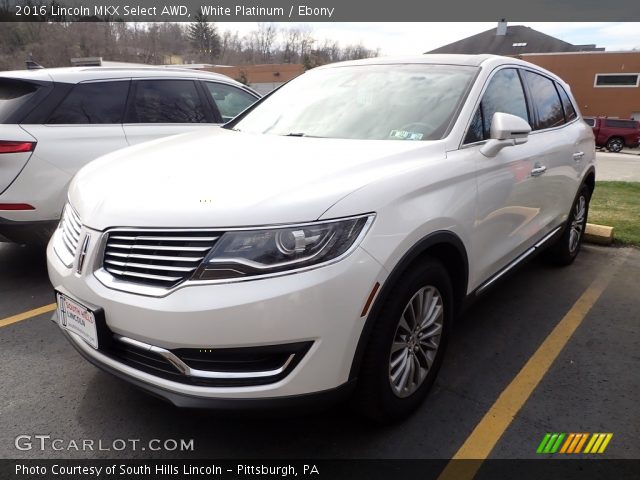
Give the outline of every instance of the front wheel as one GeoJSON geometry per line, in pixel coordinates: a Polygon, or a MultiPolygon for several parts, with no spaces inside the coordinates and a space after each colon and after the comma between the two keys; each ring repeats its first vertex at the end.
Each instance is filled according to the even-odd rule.
{"type": "Polygon", "coordinates": [[[428,259],[406,272],[386,297],[374,324],[374,329],[360,371],[356,399],[358,411],[377,422],[386,422],[402,418],[410,414],[422,403],[434,381],[443,357],[453,313],[453,300],[451,282],[446,270],[438,260],[428,259]]]}
{"type": "Polygon", "coordinates": [[[575,200],[563,234],[558,240],[556,244],[550,250],[550,256],[553,262],[562,266],[571,264],[575,259],[580,249],[586,227],[591,192],[587,185],[583,185],[578,195],[575,200]]]}

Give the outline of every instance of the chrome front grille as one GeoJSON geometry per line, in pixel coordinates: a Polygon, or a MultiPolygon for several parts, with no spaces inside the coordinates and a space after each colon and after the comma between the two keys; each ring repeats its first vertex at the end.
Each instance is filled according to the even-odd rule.
{"type": "Polygon", "coordinates": [[[67,204],[62,218],[62,227],[63,241],[69,252],[74,256],[75,256],[79,241],[81,229],[81,222],[79,217],[77,214],[69,204],[67,204]]]}
{"type": "Polygon", "coordinates": [[[81,221],[78,215],[69,204],[66,204],[62,214],[61,220],[59,225],[59,229],[54,246],[56,253],[66,266],[70,267],[73,262],[78,247],[81,231],[81,221]]]}
{"type": "Polygon", "coordinates": [[[108,234],[104,254],[104,269],[116,278],[131,283],[170,288],[191,277],[204,258],[218,240],[220,233],[210,231],[192,230],[131,230],[119,229],[108,234]]]}

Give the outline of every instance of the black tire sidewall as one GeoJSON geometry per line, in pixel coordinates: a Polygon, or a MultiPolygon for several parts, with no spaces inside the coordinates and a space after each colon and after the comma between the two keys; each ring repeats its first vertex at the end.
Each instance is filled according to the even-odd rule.
{"type": "Polygon", "coordinates": [[[619,146],[619,142],[622,142],[622,140],[618,138],[611,138],[607,143],[607,149],[612,152],[617,153],[621,151],[624,146],[620,147],[619,146]],[[611,145],[615,145],[615,148],[611,148],[611,145]]]}
{"type": "Polygon", "coordinates": [[[365,355],[359,376],[358,401],[363,412],[369,417],[381,422],[391,421],[406,417],[422,403],[433,383],[443,360],[453,318],[453,295],[451,281],[447,272],[440,262],[429,259],[404,273],[385,298],[380,310],[375,319],[374,328],[365,355]],[[400,398],[394,394],[388,378],[389,358],[392,343],[398,323],[406,305],[417,291],[428,285],[436,287],[441,295],[444,309],[443,328],[439,347],[432,365],[425,379],[416,392],[408,397],[400,398]]]}
{"type": "Polygon", "coordinates": [[[571,264],[575,259],[580,251],[586,228],[588,216],[591,192],[587,185],[582,185],[572,204],[570,213],[563,233],[558,242],[552,250],[552,258],[555,263],[562,266],[571,264]],[[572,252],[569,246],[570,240],[571,224],[574,218],[576,206],[581,196],[584,196],[586,200],[584,224],[578,244],[575,250],[572,252]]]}

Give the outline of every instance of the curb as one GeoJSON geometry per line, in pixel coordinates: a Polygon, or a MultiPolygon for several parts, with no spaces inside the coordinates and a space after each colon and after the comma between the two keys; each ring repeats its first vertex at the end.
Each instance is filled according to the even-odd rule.
{"type": "Polygon", "coordinates": [[[602,245],[609,245],[613,242],[614,234],[614,227],[599,225],[595,224],[587,223],[584,236],[584,241],[590,243],[602,245]]]}

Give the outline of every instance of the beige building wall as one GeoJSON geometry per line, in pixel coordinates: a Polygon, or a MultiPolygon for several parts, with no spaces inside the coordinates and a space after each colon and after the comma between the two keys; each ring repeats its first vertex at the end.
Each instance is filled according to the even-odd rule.
{"type": "Polygon", "coordinates": [[[207,68],[205,70],[223,74],[237,80],[246,79],[249,85],[262,84],[280,84],[288,81],[303,73],[304,69],[303,64],[265,64],[263,65],[220,66],[215,66],[207,68]]]}

